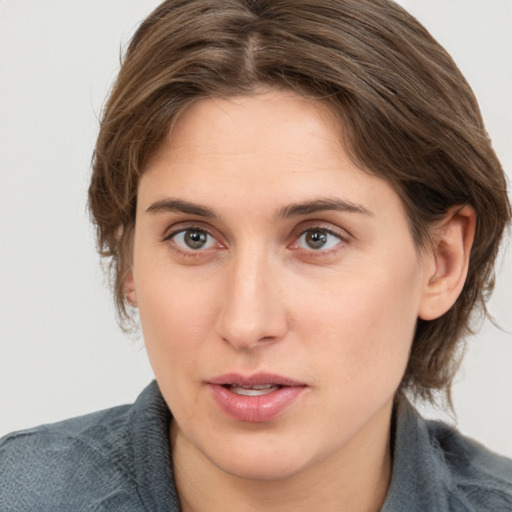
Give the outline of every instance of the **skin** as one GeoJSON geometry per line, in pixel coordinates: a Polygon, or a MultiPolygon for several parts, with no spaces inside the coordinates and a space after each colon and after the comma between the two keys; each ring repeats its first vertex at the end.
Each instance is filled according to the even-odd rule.
{"type": "Polygon", "coordinates": [[[451,307],[464,282],[475,217],[468,207],[451,212],[437,228],[434,248],[420,252],[413,241],[401,200],[388,183],[354,166],[340,144],[340,131],[324,106],[289,92],[267,90],[251,96],[228,99],[205,99],[185,111],[143,174],[139,184],[133,262],[126,280],[127,299],[138,308],[146,346],[157,381],[174,417],[170,433],[177,487],[184,512],[226,510],[226,504],[238,511],[289,510],[378,511],[384,500],[391,476],[390,427],[393,399],[406,367],[417,318],[434,319],[451,307]],[[279,374],[308,384],[304,393],[276,419],[258,424],[234,420],[220,410],[205,382],[225,373],[253,374],[261,371],[279,374]],[[299,211],[290,212],[290,205],[321,200],[344,202],[351,208],[299,211]],[[209,210],[184,212],[161,206],[167,201],[178,199],[209,210]],[[184,235],[206,238],[203,248],[190,248],[184,235]],[[315,236],[326,244],[311,246],[315,236]]]}

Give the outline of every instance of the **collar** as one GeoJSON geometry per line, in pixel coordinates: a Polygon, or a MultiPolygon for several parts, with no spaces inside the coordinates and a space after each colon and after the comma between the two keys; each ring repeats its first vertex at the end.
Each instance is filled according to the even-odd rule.
{"type": "Polygon", "coordinates": [[[440,463],[437,451],[433,447],[427,424],[404,396],[398,400],[396,411],[396,425],[395,429],[392,477],[389,490],[381,512],[394,512],[398,511],[417,512],[439,512],[449,510],[449,497],[452,477],[446,465],[440,463]]]}
{"type": "Polygon", "coordinates": [[[135,475],[139,494],[147,510],[154,512],[180,512],[179,501],[175,485],[170,448],[169,433],[171,415],[157,384],[154,380],[138,397],[130,412],[130,434],[132,439],[135,475]]]}

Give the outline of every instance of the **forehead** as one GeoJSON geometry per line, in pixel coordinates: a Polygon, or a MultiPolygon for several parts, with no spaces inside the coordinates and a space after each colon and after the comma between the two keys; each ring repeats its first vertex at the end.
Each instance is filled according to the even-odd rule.
{"type": "Polygon", "coordinates": [[[310,100],[290,91],[265,90],[251,95],[228,98],[209,98],[196,101],[179,116],[163,143],[162,148],[168,155],[172,153],[174,160],[179,161],[182,154],[189,163],[193,158],[201,159],[206,156],[214,163],[215,158],[224,159],[257,160],[263,165],[266,156],[275,160],[279,155],[293,160],[295,166],[302,159],[306,159],[314,153],[322,152],[324,156],[320,161],[325,161],[325,150],[326,144],[330,144],[331,152],[342,150],[342,131],[333,111],[322,101],[310,100]]]}
{"type": "Polygon", "coordinates": [[[257,198],[261,206],[266,205],[275,209],[284,205],[332,195],[351,202],[366,202],[368,211],[372,205],[385,199],[400,202],[398,197],[387,182],[358,168],[344,150],[342,127],[326,104],[284,91],[268,91],[255,95],[225,99],[215,98],[204,99],[192,105],[179,118],[146,169],[140,182],[139,197],[141,204],[162,199],[166,194],[187,199],[194,198],[203,203],[222,203],[223,207],[243,208],[248,200],[257,198]],[[245,194],[244,204],[239,204],[245,194]]]}

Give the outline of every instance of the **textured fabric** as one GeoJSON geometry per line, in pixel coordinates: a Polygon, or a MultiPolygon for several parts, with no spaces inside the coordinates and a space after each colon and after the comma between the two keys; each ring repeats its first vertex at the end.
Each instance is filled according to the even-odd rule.
{"type": "MultiPolygon", "coordinates": [[[[0,440],[0,512],[58,512],[63,511],[112,512],[125,511],[178,512],[180,508],[174,483],[168,438],[170,413],[154,381],[143,392],[132,406],[122,406],[58,423],[11,434],[0,440]]],[[[392,482],[381,512],[512,512],[512,461],[495,455],[441,423],[424,421],[407,401],[403,400],[398,407],[395,432],[392,482]]]]}
{"type": "Polygon", "coordinates": [[[389,491],[381,512],[512,512],[512,460],[494,454],[473,440],[463,437],[451,427],[441,422],[423,420],[417,411],[404,399],[398,406],[394,447],[392,480],[389,491]]]}
{"type": "Polygon", "coordinates": [[[11,434],[0,440],[0,512],[7,512],[86,512],[137,512],[141,511],[176,512],[180,510],[173,476],[168,438],[170,413],[154,381],[143,392],[132,406],[122,406],[61,422],[11,434]]]}

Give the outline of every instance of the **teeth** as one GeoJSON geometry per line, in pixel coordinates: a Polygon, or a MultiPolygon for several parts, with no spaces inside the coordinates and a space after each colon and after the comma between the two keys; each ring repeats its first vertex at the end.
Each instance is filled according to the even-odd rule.
{"type": "Polygon", "coordinates": [[[269,384],[246,386],[237,384],[229,386],[230,391],[234,393],[239,395],[250,396],[258,396],[268,394],[277,390],[282,386],[273,384],[269,384]]]}

